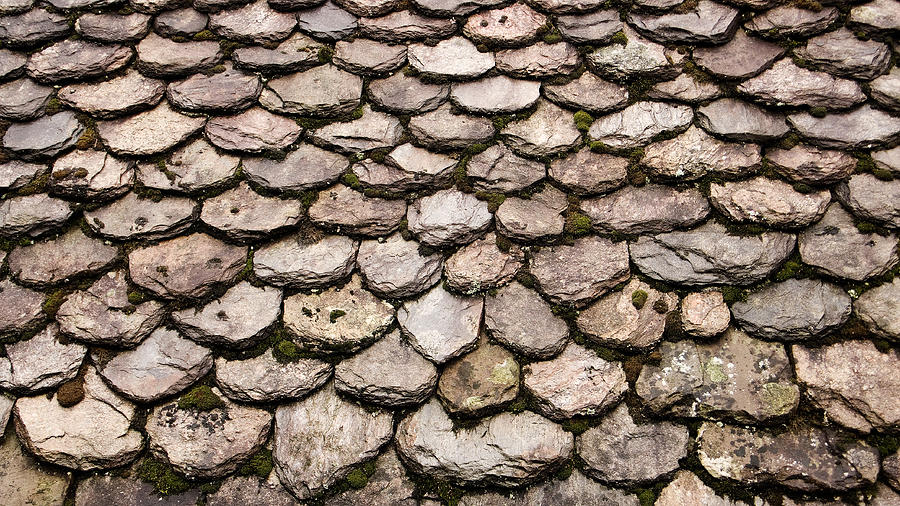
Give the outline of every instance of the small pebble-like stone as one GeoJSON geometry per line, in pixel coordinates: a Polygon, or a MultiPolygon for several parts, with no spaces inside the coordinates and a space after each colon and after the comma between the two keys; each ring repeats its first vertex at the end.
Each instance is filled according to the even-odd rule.
{"type": "Polygon", "coordinates": [[[565,321],[553,314],[550,306],[535,292],[514,282],[498,290],[496,294],[488,294],[485,298],[485,313],[484,317],[485,327],[491,337],[518,353],[534,359],[548,359],[558,354],[568,342],[569,331],[565,321]]]}
{"type": "Polygon", "coordinates": [[[725,331],[730,323],[731,313],[724,301],[722,292],[714,290],[699,292],[693,292],[684,297],[681,306],[681,324],[684,331],[693,336],[704,338],[712,337],[725,331]]]}
{"type": "Polygon", "coordinates": [[[611,293],[599,299],[580,313],[577,319],[578,328],[584,333],[587,339],[601,345],[627,349],[648,349],[654,347],[663,337],[668,313],[677,310],[679,299],[677,294],[671,292],[665,293],[654,289],[638,279],[633,279],[620,291],[611,293]]]}
{"type": "Polygon", "coordinates": [[[494,289],[506,284],[513,278],[523,263],[524,254],[518,246],[510,245],[507,251],[499,250],[495,234],[489,232],[484,238],[476,240],[460,249],[448,258],[444,265],[444,272],[448,286],[455,290],[468,294],[473,294],[480,291],[494,289]]]}
{"type": "Polygon", "coordinates": [[[222,357],[216,358],[215,369],[215,377],[216,383],[226,396],[236,401],[245,402],[278,402],[299,399],[320,387],[330,378],[333,367],[326,362],[316,359],[304,358],[291,362],[281,363],[268,351],[257,357],[245,360],[228,360],[222,357]]]}
{"type": "Polygon", "coordinates": [[[440,247],[471,242],[490,227],[492,217],[487,207],[487,203],[479,200],[470,194],[465,194],[457,190],[452,189],[440,191],[430,196],[416,200],[407,211],[408,228],[422,242],[431,246],[440,247]]]}
{"type": "Polygon", "coordinates": [[[394,298],[410,297],[420,293],[432,286],[440,279],[443,258],[438,252],[427,255],[420,253],[418,242],[404,240],[398,232],[381,241],[375,240],[364,240],[360,245],[357,263],[368,288],[380,296],[394,298]]]}
{"type": "Polygon", "coordinates": [[[354,263],[359,246],[357,241],[345,236],[329,235],[322,237],[295,235],[262,246],[254,254],[254,271],[257,277],[272,285],[309,289],[327,286],[347,277],[353,269],[354,263]]]}
{"type": "Polygon", "coordinates": [[[285,149],[299,139],[303,129],[293,121],[285,117],[272,114],[257,106],[237,115],[211,118],[206,124],[205,133],[212,144],[225,150],[255,153],[285,149]]]}
{"type": "Polygon", "coordinates": [[[448,292],[439,286],[432,289],[417,300],[407,302],[397,311],[397,319],[401,329],[411,345],[415,349],[428,359],[438,364],[442,363],[475,349],[478,339],[478,332],[481,321],[483,305],[483,297],[461,297],[448,292]]]}
{"type": "Polygon", "coordinates": [[[438,385],[437,394],[449,412],[463,416],[475,416],[510,402],[516,398],[519,388],[519,365],[514,356],[501,346],[491,344],[483,338],[475,350],[448,363],[441,373],[438,385]]]}

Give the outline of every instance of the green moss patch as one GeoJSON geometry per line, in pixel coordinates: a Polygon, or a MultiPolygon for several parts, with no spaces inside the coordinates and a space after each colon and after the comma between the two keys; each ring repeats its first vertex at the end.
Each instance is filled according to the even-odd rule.
{"type": "Polygon", "coordinates": [[[137,474],[138,478],[145,482],[152,484],[159,494],[164,496],[178,494],[187,491],[190,487],[190,483],[183,477],[174,471],[174,469],[168,464],[151,457],[148,457],[142,461],[137,470],[137,474]]]}
{"type": "Polygon", "coordinates": [[[178,405],[179,409],[191,409],[201,411],[208,411],[226,406],[224,401],[212,391],[211,387],[207,385],[198,385],[182,396],[178,401],[178,405]]]}
{"type": "Polygon", "coordinates": [[[256,453],[246,462],[242,466],[237,473],[245,476],[254,475],[264,479],[268,477],[274,467],[272,455],[272,451],[267,448],[262,448],[256,453]]]}

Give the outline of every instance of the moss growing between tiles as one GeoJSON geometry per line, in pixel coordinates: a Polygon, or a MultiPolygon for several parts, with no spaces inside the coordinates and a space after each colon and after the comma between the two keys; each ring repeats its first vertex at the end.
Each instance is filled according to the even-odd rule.
{"type": "Polygon", "coordinates": [[[262,448],[243,464],[237,473],[244,476],[255,475],[265,480],[270,474],[274,466],[272,455],[272,451],[267,448],[262,448]]]}
{"type": "Polygon", "coordinates": [[[208,411],[226,406],[224,401],[212,391],[211,387],[207,385],[198,385],[178,399],[178,409],[191,409],[201,411],[208,411]]]}
{"type": "Polygon", "coordinates": [[[159,494],[165,496],[177,494],[187,491],[190,487],[190,483],[183,477],[174,471],[170,465],[152,457],[146,457],[140,464],[137,469],[137,474],[138,478],[145,482],[152,484],[159,494]]]}

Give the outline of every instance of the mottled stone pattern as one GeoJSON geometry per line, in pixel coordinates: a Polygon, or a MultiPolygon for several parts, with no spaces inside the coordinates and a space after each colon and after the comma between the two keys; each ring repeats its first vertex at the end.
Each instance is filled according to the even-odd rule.
{"type": "Polygon", "coordinates": [[[753,506],[900,505],[900,53],[900,1],[886,0],[0,0],[0,504],[19,505],[282,505],[753,506]]]}

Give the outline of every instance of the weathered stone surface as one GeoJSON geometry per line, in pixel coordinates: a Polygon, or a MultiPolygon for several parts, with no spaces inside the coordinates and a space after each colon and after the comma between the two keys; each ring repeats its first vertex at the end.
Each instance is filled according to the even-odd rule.
{"type": "Polygon", "coordinates": [[[613,504],[627,506],[637,506],[641,503],[636,496],[617,489],[608,488],[585,476],[575,468],[571,475],[561,480],[556,478],[535,484],[522,492],[488,492],[475,495],[471,494],[463,497],[459,502],[460,506],[529,506],[533,505],[548,506],[556,504],[565,504],[575,506],[583,506],[605,504],[613,504]]]}
{"type": "MultiPolygon", "coordinates": [[[[614,10],[601,10],[588,14],[558,16],[556,22],[559,31],[563,38],[575,44],[582,44],[586,43],[603,44],[609,42],[613,35],[622,30],[623,25],[618,12],[614,10]]],[[[560,5],[573,5],[569,2],[560,5]]]]}
{"type": "Polygon", "coordinates": [[[3,136],[2,143],[3,147],[15,153],[20,157],[27,160],[44,159],[54,156],[72,147],[85,130],[85,127],[71,111],[64,111],[53,115],[46,115],[34,120],[24,123],[12,123],[3,136]]]}
{"type": "Polygon", "coordinates": [[[26,332],[33,329],[43,319],[42,308],[45,299],[41,293],[19,286],[7,279],[0,282],[0,336],[5,337],[20,332],[26,332]]]}
{"type": "Polygon", "coordinates": [[[414,0],[413,2],[417,7],[430,14],[440,16],[460,16],[468,14],[483,7],[490,7],[504,3],[500,0],[414,0]]]}
{"type": "Polygon", "coordinates": [[[437,393],[446,408],[450,413],[467,416],[475,416],[512,401],[516,398],[519,388],[519,365],[512,354],[502,347],[491,344],[486,339],[482,339],[475,350],[449,363],[441,372],[437,393]]]}
{"type": "Polygon", "coordinates": [[[655,79],[665,79],[675,77],[680,71],[679,66],[683,57],[661,45],[643,38],[625,24],[623,31],[628,41],[624,44],[619,43],[606,45],[587,55],[587,62],[599,75],[607,76],[620,80],[628,78],[653,75],[655,79]]]}
{"type": "Polygon", "coordinates": [[[463,149],[473,144],[488,142],[494,135],[495,131],[491,119],[463,114],[454,114],[449,104],[445,104],[435,110],[412,117],[408,126],[410,134],[420,143],[434,150],[463,149]]]}
{"type": "Polygon", "coordinates": [[[866,26],[881,30],[897,30],[900,26],[900,16],[897,12],[894,3],[886,0],[875,0],[852,8],[850,12],[849,22],[866,26]]]}
{"type": "Polygon", "coordinates": [[[448,258],[444,266],[444,272],[448,286],[465,294],[473,294],[480,291],[494,289],[506,284],[513,278],[521,266],[525,257],[521,249],[515,245],[511,245],[507,251],[499,250],[495,233],[488,233],[484,238],[476,240],[462,248],[448,258]]]}
{"type": "Polygon", "coordinates": [[[524,386],[535,399],[539,410],[546,416],[554,420],[562,420],[577,416],[593,416],[605,411],[617,402],[628,388],[624,371],[620,363],[607,361],[597,356],[593,351],[575,344],[569,344],[561,354],[552,360],[530,363],[524,367],[524,386]]]}
{"type": "Polygon", "coordinates": [[[218,43],[214,41],[188,42],[180,43],[160,37],[151,33],[136,46],[138,57],[136,66],[142,73],[152,77],[169,77],[189,74],[209,70],[220,62],[224,56],[218,43]]]}
{"type": "Polygon", "coordinates": [[[100,135],[111,152],[118,154],[140,156],[151,155],[164,152],[180,144],[203,127],[206,122],[205,117],[190,117],[179,113],[171,108],[166,101],[148,111],[124,118],[98,122],[97,127],[100,135]]]}
{"type": "Polygon", "coordinates": [[[821,218],[824,214],[831,200],[831,194],[826,190],[807,193],[800,193],[794,190],[791,185],[779,180],[758,177],[750,180],[735,182],[715,183],[710,186],[709,200],[717,210],[735,221],[758,223],[777,228],[799,228],[807,226],[821,218]]]}
{"type": "Polygon", "coordinates": [[[168,495],[161,498],[153,484],[141,480],[134,477],[123,477],[97,474],[88,477],[79,483],[75,497],[74,506],[90,506],[96,504],[111,504],[119,502],[139,506],[148,506],[159,503],[168,506],[190,506],[200,499],[200,489],[196,488],[180,493],[168,495]]]}
{"type": "Polygon", "coordinates": [[[379,75],[391,72],[403,66],[406,62],[406,47],[402,45],[391,45],[368,39],[356,39],[352,42],[340,41],[336,43],[333,61],[339,67],[355,74],[368,75],[379,75]]]}
{"type": "Polygon", "coordinates": [[[302,398],[322,385],[330,378],[333,369],[331,365],[318,359],[306,358],[291,362],[281,362],[268,351],[257,357],[244,360],[230,360],[220,357],[216,359],[216,370],[215,374],[216,384],[228,398],[241,402],[277,402],[302,398]]]}
{"type": "Polygon", "coordinates": [[[269,435],[272,422],[272,414],[262,409],[234,404],[220,397],[222,405],[209,411],[179,408],[177,401],[157,406],[149,415],[146,428],[149,439],[149,448],[153,455],[170,463],[174,469],[190,477],[206,478],[219,477],[234,471],[250,456],[257,452],[264,444],[269,435]]]}
{"type": "Polygon", "coordinates": [[[589,72],[585,72],[580,77],[565,84],[551,85],[545,85],[543,89],[546,97],[553,102],[563,106],[575,109],[581,109],[593,113],[603,113],[622,108],[627,104],[629,95],[627,90],[624,86],[604,80],[589,72]]]}
{"type": "Polygon", "coordinates": [[[80,341],[106,346],[131,348],[138,344],[158,326],[166,314],[166,310],[160,302],[150,301],[132,305],[128,299],[128,288],[124,271],[114,271],[104,275],[84,291],[74,292],[58,309],[56,318],[63,333],[80,341]]]}
{"type": "Polygon", "coordinates": [[[244,182],[235,188],[205,201],[200,216],[201,221],[223,233],[230,238],[241,241],[249,241],[264,237],[271,233],[296,226],[303,216],[303,207],[299,200],[282,199],[275,197],[265,197],[256,193],[244,182]]]}
{"type": "Polygon", "coordinates": [[[420,503],[415,497],[415,486],[412,480],[407,477],[405,469],[398,458],[393,448],[388,448],[375,460],[375,471],[368,479],[366,486],[360,489],[352,489],[332,498],[325,503],[329,506],[353,506],[359,504],[365,504],[373,506],[413,506],[420,503]]]}
{"type": "MultiPolygon", "coordinates": [[[[64,503],[67,491],[72,479],[71,474],[39,465],[35,459],[22,449],[16,437],[11,433],[0,441],[0,464],[3,470],[3,476],[0,480],[0,495],[11,504],[34,504],[57,505],[64,503]]],[[[12,400],[2,397],[0,404],[8,402],[7,416],[0,420],[0,426],[5,432],[9,411],[13,408],[12,400]]]]}
{"type": "Polygon", "coordinates": [[[628,15],[628,22],[640,33],[646,37],[664,43],[687,43],[720,44],[727,42],[732,36],[737,27],[739,20],[739,11],[732,7],[708,0],[700,0],[693,9],[686,12],[668,13],[660,15],[638,14],[632,13],[628,15]]]}
{"type": "Polygon", "coordinates": [[[359,105],[362,91],[362,79],[331,65],[322,65],[309,70],[269,81],[260,98],[261,105],[274,111],[291,114],[314,115],[336,115],[349,112],[359,105]]]}
{"type": "Polygon", "coordinates": [[[677,506],[687,504],[701,504],[705,506],[746,506],[741,500],[736,502],[716,495],[715,491],[707,485],[698,477],[690,471],[680,470],[675,474],[675,478],[664,488],[660,492],[655,503],[658,506],[677,506]]]}
{"type": "Polygon", "coordinates": [[[572,436],[558,425],[530,412],[517,414],[503,413],[483,420],[476,427],[455,431],[452,422],[437,400],[432,400],[401,421],[397,431],[397,448],[406,463],[417,472],[459,483],[486,483],[501,486],[515,486],[533,481],[543,473],[557,466],[570,455],[573,445],[572,436]]]}
{"type": "Polygon", "coordinates": [[[783,345],[756,340],[732,327],[718,340],[704,345],[692,341],[664,342],[659,349],[662,357],[658,365],[644,365],[635,385],[636,392],[650,409],[658,413],[669,413],[681,416],[715,419],[732,419],[748,423],[755,423],[789,415],[797,408],[800,398],[799,389],[793,382],[790,362],[783,345]]]}
{"type": "Polygon", "coordinates": [[[877,222],[893,228],[900,228],[900,181],[896,180],[885,182],[870,174],[856,174],[837,187],[835,193],[843,205],[850,209],[853,214],[862,219],[877,222]]]}
{"type": "Polygon", "coordinates": [[[594,303],[578,315],[577,326],[589,340],[601,345],[630,349],[646,349],[654,347],[662,339],[668,313],[677,309],[679,297],[674,293],[661,293],[638,279],[633,279],[620,291],[609,294],[594,303]]]}
{"type": "Polygon", "coordinates": [[[761,149],[755,144],[724,142],[709,135],[702,129],[691,125],[687,131],[672,139],[656,142],[646,147],[641,164],[649,168],[652,174],[668,180],[687,181],[698,179],[709,173],[730,177],[741,177],[759,168],[762,162],[761,149]]]}
{"type": "Polygon", "coordinates": [[[889,145],[900,137],[900,118],[894,117],[883,111],[873,108],[869,105],[864,105],[848,112],[827,115],[822,118],[817,118],[808,113],[791,114],[788,118],[791,124],[801,135],[817,145],[828,148],[848,149],[857,148],[869,148],[884,145],[889,145]]]}
{"type": "Polygon", "coordinates": [[[490,227],[491,215],[486,202],[479,200],[472,195],[463,193],[454,189],[447,189],[417,200],[407,210],[408,229],[423,243],[439,247],[470,242],[490,227]]]}
{"type": "Polygon", "coordinates": [[[96,201],[105,200],[119,196],[128,191],[134,179],[133,162],[120,159],[110,155],[106,151],[90,150],[75,150],[59,158],[54,162],[49,183],[49,192],[66,197],[96,201]]]}
{"type": "Polygon", "coordinates": [[[598,297],[620,282],[627,280],[630,274],[627,245],[623,242],[615,243],[608,239],[594,236],[579,238],[571,245],[559,245],[543,248],[532,255],[531,272],[539,282],[539,290],[553,302],[583,304],[598,297]]]}
{"type": "Polygon", "coordinates": [[[541,180],[547,174],[543,163],[521,157],[512,152],[505,144],[499,143],[472,157],[466,165],[466,175],[473,180],[473,186],[481,190],[507,192],[521,190],[541,180]]]}
{"type": "Polygon", "coordinates": [[[398,232],[382,241],[370,240],[363,241],[360,245],[357,263],[368,288],[380,296],[394,298],[409,297],[420,293],[433,285],[440,279],[443,257],[438,253],[427,255],[420,254],[418,242],[404,240],[398,232]]]}
{"type": "Polygon", "coordinates": [[[75,377],[82,363],[86,353],[86,347],[77,343],[66,343],[61,338],[58,325],[54,323],[30,339],[11,343],[5,345],[6,357],[0,357],[0,388],[18,393],[31,394],[53,388],[75,377]]]}
{"type": "Polygon", "coordinates": [[[852,216],[835,203],[830,206],[821,220],[799,234],[798,241],[799,251],[803,262],[831,276],[858,281],[883,274],[898,263],[896,235],[883,236],[873,233],[863,233],[856,228],[852,216]]]}
{"type": "Polygon", "coordinates": [[[368,86],[368,97],[375,103],[393,112],[404,114],[427,112],[435,109],[443,103],[448,97],[450,86],[445,84],[427,84],[416,78],[407,76],[402,72],[397,72],[391,77],[371,81],[368,86]]]}
{"type": "Polygon", "coordinates": [[[395,330],[358,354],[339,363],[335,369],[335,380],[334,385],[337,390],[367,402],[391,407],[413,405],[424,402],[433,392],[438,380],[438,374],[435,366],[412,348],[401,336],[400,332],[395,330]]]}
{"type": "Polygon", "coordinates": [[[205,132],[211,143],[225,150],[256,153],[284,149],[299,139],[303,129],[288,118],[272,114],[257,106],[237,115],[211,118],[206,124],[205,132]]]}
{"type": "Polygon", "coordinates": [[[61,88],[57,94],[60,101],[69,106],[87,113],[95,117],[105,119],[141,111],[156,105],[163,97],[165,90],[165,84],[161,81],[145,77],[135,70],[129,70],[124,74],[104,82],[96,83],[73,84],[61,88]]]}
{"type": "Polygon", "coordinates": [[[163,171],[158,164],[144,163],[138,165],[137,178],[140,183],[150,188],[176,192],[198,193],[224,186],[235,176],[242,159],[236,156],[219,152],[202,137],[177,149],[163,161],[163,171]]]}
{"type": "Polygon", "coordinates": [[[384,164],[369,160],[353,165],[353,172],[365,186],[391,192],[404,191],[413,191],[441,185],[449,181],[458,161],[450,156],[432,152],[409,143],[405,143],[395,148],[384,157],[384,164]]]}
{"type": "Polygon", "coordinates": [[[776,60],[784,53],[784,49],[775,44],[748,36],[743,30],[739,30],[731,41],[724,45],[713,47],[700,47],[693,51],[693,58],[696,63],[713,74],[728,79],[745,79],[758,74],[776,60]]]}
{"type": "Polygon", "coordinates": [[[845,341],[820,348],[810,348],[800,345],[792,346],[798,380],[805,385],[807,394],[815,405],[824,410],[829,419],[847,427],[867,433],[873,430],[890,430],[900,425],[900,408],[890,400],[899,387],[897,376],[883,372],[896,369],[900,356],[896,351],[881,352],[869,341],[845,341]]]}
{"type": "Polygon", "coordinates": [[[11,47],[27,47],[39,45],[46,42],[63,37],[69,32],[70,27],[65,16],[59,13],[54,13],[41,9],[27,9],[25,13],[0,17],[0,41],[11,47]]]}
{"type": "Polygon", "coordinates": [[[608,195],[582,201],[581,208],[590,218],[596,230],[609,233],[637,234],[666,232],[682,228],[688,228],[702,221],[710,213],[710,207],[705,197],[698,191],[694,189],[679,190],[661,185],[647,185],[639,187],[629,186],[608,195]]]}
{"type": "Polygon", "coordinates": [[[818,66],[831,73],[852,78],[870,80],[883,73],[890,66],[890,47],[878,41],[870,40],[864,41],[857,38],[853,32],[844,28],[817,36],[809,40],[804,48],[798,48],[796,54],[810,63],[818,66]]]}
{"type": "Polygon", "coordinates": [[[205,111],[228,112],[241,110],[251,106],[256,100],[260,93],[262,86],[257,76],[233,69],[230,62],[224,65],[224,71],[210,75],[196,74],[184,80],[171,83],[167,90],[167,97],[170,102],[179,108],[193,111],[205,111]]]}
{"type": "Polygon", "coordinates": [[[622,403],[614,410],[603,418],[600,424],[578,436],[576,446],[579,455],[585,463],[585,473],[601,481],[625,484],[634,484],[652,481],[678,468],[678,460],[686,455],[691,440],[686,427],[667,422],[636,424],[633,420],[626,405],[622,403]],[[628,459],[623,459],[622,455],[627,455],[628,459]]]}
{"type": "Polygon", "coordinates": [[[9,237],[26,234],[34,237],[63,225],[73,213],[66,201],[51,197],[46,194],[31,195],[11,198],[0,202],[0,236],[9,237]]]}
{"type": "Polygon", "coordinates": [[[280,315],[282,292],[271,287],[256,287],[244,281],[231,288],[222,296],[202,307],[185,309],[180,311],[173,312],[171,316],[174,323],[184,335],[203,344],[241,349],[253,346],[276,321],[280,315]]]}
{"type": "Polygon", "coordinates": [[[400,10],[387,15],[375,18],[362,18],[359,22],[359,31],[362,36],[390,43],[402,43],[410,41],[442,39],[456,32],[457,24],[454,19],[447,19],[427,17],[418,14],[410,10],[400,10]]]}
{"type": "Polygon", "coordinates": [[[747,285],[763,280],[781,265],[789,256],[794,249],[795,235],[778,232],[765,232],[756,236],[742,236],[730,235],[723,225],[713,222],[708,223],[688,231],[677,231],[650,236],[642,236],[630,244],[631,259],[644,274],[654,279],[689,285],[704,285],[717,283],[747,285]]]}
{"type": "Polygon", "coordinates": [[[495,214],[497,231],[511,238],[524,241],[529,241],[562,234],[565,222],[563,215],[568,206],[566,194],[552,186],[548,186],[528,199],[513,197],[505,199],[495,214]]]}
{"type": "Polygon", "coordinates": [[[309,37],[300,33],[295,34],[272,49],[261,46],[254,46],[239,48],[234,51],[232,56],[235,66],[252,71],[272,73],[286,73],[303,70],[319,64],[318,53],[323,46],[309,37]]]}
{"type": "Polygon", "coordinates": [[[703,423],[698,432],[700,462],[713,477],[737,480],[747,484],[760,483],[776,483],[794,489],[806,491],[821,490],[847,490],[874,482],[879,470],[878,451],[868,445],[851,441],[839,444],[835,433],[814,427],[796,424],[784,429],[772,432],[727,425],[720,427],[712,423],[703,423]]]}
{"type": "Polygon", "coordinates": [[[209,20],[209,16],[190,7],[163,11],[154,18],[154,28],[156,32],[165,37],[172,37],[181,36],[188,37],[192,36],[206,28],[209,20]]]}
{"type": "Polygon", "coordinates": [[[89,367],[84,378],[84,399],[74,406],[65,408],[59,405],[55,396],[42,395],[19,398],[14,408],[16,430],[20,443],[40,459],[69,468],[80,470],[104,469],[118,467],[132,461],[143,448],[144,444],[141,433],[129,427],[136,412],[133,404],[120,398],[105,385],[93,368],[89,367]]]}
{"type": "Polygon", "coordinates": [[[484,321],[486,329],[493,338],[514,351],[530,358],[541,359],[548,359],[558,354],[568,342],[568,328],[565,322],[553,314],[549,305],[535,292],[515,282],[498,290],[496,294],[488,294],[485,298],[485,308],[484,321]]]}
{"type": "Polygon", "coordinates": [[[775,7],[758,14],[745,24],[747,29],[765,36],[774,33],[776,37],[802,37],[811,35],[821,32],[837,20],[839,13],[835,7],[826,7],[818,11],[806,9],[790,4],[775,7]]]}
{"type": "Polygon", "coordinates": [[[884,150],[874,151],[871,154],[876,167],[890,172],[895,175],[900,175],[900,146],[898,146],[893,148],[884,150]]]}
{"type": "Polygon", "coordinates": [[[273,457],[276,471],[282,483],[298,498],[308,498],[319,494],[327,488],[346,477],[355,466],[375,457],[383,446],[388,443],[393,435],[392,413],[384,411],[371,412],[358,405],[342,400],[336,393],[333,386],[329,384],[303,401],[279,406],[276,411],[273,457]]]}
{"type": "Polygon", "coordinates": [[[26,185],[39,175],[47,170],[47,166],[43,164],[30,163],[18,160],[12,160],[7,162],[0,164],[0,189],[4,190],[14,190],[22,187],[26,185]]]}
{"type": "Polygon", "coordinates": [[[305,347],[330,351],[356,351],[368,345],[382,336],[394,322],[394,308],[388,303],[376,297],[362,286],[359,276],[353,276],[348,283],[341,287],[333,287],[323,292],[306,295],[301,293],[286,298],[284,302],[284,314],[283,319],[286,330],[297,337],[298,341],[305,347]]]}
{"type": "Polygon", "coordinates": [[[540,102],[533,114],[526,119],[512,122],[501,130],[500,134],[506,144],[514,151],[525,156],[546,157],[565,152],[578,146],[581,142],[581,134],[575,126],[574,121],[565,110],[552,103],[546,102],[540,102]]]}
{"type": "Polygon", "coordinates": [[[849,175],[856,168],[856,159],[846,153],[840,151],[823,149],[803,144],[799,144],[790,149],[771,149],[766,151],[766,158],[778,173],[795,182],[820,185],[830,184],[840,181],[849,175]]]}
{"type": "Polygon", "coordinates": [[[433,47],[419,43],[411,44],[408,48],[408,58],[411,68],[426,76],[439,77],[450,79],[470,79],[481,75],[494,68],[495,62],[493,53],[480,53],[472,42],[462,37],[455,37],[441,41],[433,47]]]}
{"type": "Polygon", "coordinates": [[[255,275],[270,285],[310,289],[327,286],[347,277],[352,272],[359,244],[349,237],[333,235],[329,235],[319,238],[296,235],[262,246],[253,257],[255,275]]]}
{"type": "Polygon", "coordinates": [[[540,82],[521,80],[499,75],[464,83],[456,83],[451,86],[450,98],[455,105],[471,113],[489,115],[512,112],[528,108],[536,103],[540,95],[540,82]]]}
{"type": "Polygon", "coordinates": [[[483,305],[483,297],[464,297],[455,295],[437,286],[416,300],[405,302],[397,312],[397,319],[401,329],[413,348],[431,361],[440,364],[475,349],[478,339],[478,333],[481,321],[483,305]]]}
{"type": "Polygon", "coordinates": [[[712,82],[704,80],[699,80],[695,77],[686,73],[678,75],[674,80],[667,81],[656,84],[646,93],[649,98],[660,100],[674,100],[686,102],[694,104],[712,100],[721,96],[722,92],[718,85],[712,82]]]}
{"type": "Polygon", "coordinates": [[[218,286],[232,281],[246,265],[246,248],[228,244],[203,233],[195,233],[167,240],[154,245],[141,247],[131,252],[128,258],[130,277],[134,283],[155,293],[164,298],[199,298],[205,296],[218,286]]]}
{"type": "Polygon", "coordinates": [[[267,158],[243,158],[243,170],[249,181],[270,190],[289,191],[300,191],[329,185],[335,182],[347,168],[349,163],[345,157],[310,144],[302,144],[295,150],[289,151],[283,160],[274,160],[267,158]]]}
{"type": "Polygon", "coordinates": [[[149,26],[150,16],[139,13],[134,13],[126,15],[84,13],[75,22],[75,30],[85,38],[102,42],[119,43],[135,42],[146,36],[149,32],[149,26]]]}
{"type": "Polygon", "coordinates": [[[588,133],[593,140],[599,141],[612,148],[623,149],[638,147],[649,142],[652,138],[660,134],[671,132],[678,132],[687,128],[693,119],[693,113],[690,107],[682,105],[673,105],[661,102],[651,102],[645,101],[636,103],[619,112],[598,118],[591,126],[588,133]]]}
{"type": "Polygon", "coordinates": [[[629,162],[626,158],[605,154],[595,153],[589,149],[584,148],[566,158],[559,158],[551,161],[548,173],[550,177],[567,189],[577,194],[586,195],[609,192],[625,184],[629,162]]]}
{"type": "Polygon", "coordinates": [[[318,6],[299,11],[296,16],[299,30],[316,38],[328,41],[336,41],[347,37],[355,32],[358,24],[356,17],[329,0],[318,6]]]}
{"type": "Polygon", "coordinates": [[[896,112],[900,110],[900,69],[895,68],[889,73],[881,76],[874,80],[870,84],[870,92],[873,99],[884,107],[892,110],[896,112]]]}
{"type": "Polygon", "coordinates": [[[765,141],[780,137],[788,132],[789,128],[782,114],[767,111],[749,103],[731,98],[722,98],[698,109],[697,113],[699,126],[711,133],[737,141],[765,141]]]}
{"type": "Polygon", "coordinates": [[[884,473],[886,481],[892,486],[899,489],[898,483],[900,483],[900,453],[894,452],[894,453],[885,457],[882,462],[882,469],[884,473]]]}
{"type": "Polygon", "coordinates": [[[857,83],[849,80],[836,78],[827,73],[811,71],[797,66],[789,59],[785,58],[775,63],[772,67],[761,74],[740,84],[737,90],[770,105],[780,105],[785,104],[795,106],[825,107],[831,109],[840,109],[847,108],[865,101],[866,97],[857,83]]]}
{"type": "Polygon", "coordinates": [[[404,131],[401,122],[394,116],[378,111],[373,111],[369,105],[365,105],[362,110],[363,114],[361,118],[348,122],[342,122],[332,123],[316,130],[310,134],[312,141],[345,153],[355,153],[393,147],[401,143],[404,131]]]}
{"type": "Polygon", "coordinates": [[[683,330],[690,335],[703,338],[709,338],[724,332],[728,327],[731,315],[728,307],[725,303],[722,292],[714,290],[699,292],[693,292],[684,297],[681,306],[681,325],[683,330]]]}
{"type": "Polygon", "coordinates": [[[526,45],[534,41],[547,22],[547,17],[521,2],[517,2],[504,8],[485,10],[468,17],[463,29],[463,33],[475,42],[503,47],[514,47],[526,45]]]}
{"type": "Polygon", "coordinates": [[[34,0],[5,0],[0,6],[0,12],[4,15],[25,12],[32,8],[34,4],[34,0]]]}
{"type": "Polygon", "coordinates": [[[854,303],[854,313],[866,326],[871,332],[881,337],[893,340],[900,340],[900,301],[900,280],[896,279],[894,281],[871,289],[863,293],[854,303]]]}
{"type": "Polygon", "coordinates": [[[376,17],[387,13],[397,8],[402,3],[398,0],[336,0],[336,2],[348,11],[360,17],[376,17]]]}
{"type": "Polygon", "coordinates": [[[24,72],[27,61],[27,55],[18,52],[14,52],[6,49],[0,49],[0,79],[11,79],[19,76],[24,72]]]}
{"type": "Polygon", "coordinates": [[[498,71],[515,77],[528,78],[544,78],[570,74],[578,67],[581,61],[576,47],[566,42],[561,42],[550,44],[540,41],[523,48],[501,50],[496,53],[496,66],[498,71]]]}
{"type": "Polygon", "coordinates": [[[270,474],[269,479],[263,480],[254,475],[248,476],[234,475],[224,480],[216,492],[206,496],[207,506],[229,506],[237,504],[264,504],[272,506],[296,506],[296,499],[281,484],[275,474],[270,474]]]}
{"type": "Polygon", "coordinates": [[[309,209],[309,218],[317,225],[336,229],[340,232],[350,232],[370,236],[379,236],[388,234],[397,229],[407,212],[406,202],[402,200],[391,200],[367,196],[346,186],[336,185],[330,188],[321,191],[317,200],[309,209]]]}
{"type": "Polygon", "coordinates": [[[143,199],[132,192],[124,197],[108,205],[93,211],[85,211],[84,216],[89,227],[96,233],[105,237],[122,240],[131,239],[161,239],[177,235],[188,229],[194,221],[195,216],[196,202],[190,199],[181,197],[169,197],[156,201],[149,199],[143,199]]]}
{"type": "Polygon", "coordinates": [[[240,42],[261,44],[261,43],[285,40],[291,33],[296,24],[296,19],[292,14],[278,12],[271,9],[265,0],[258,0],[236,9],[226,10],[210,14],[209,19],[209,28],[221,37],[240,42]]]}
{"type": "Polygon", "coordinates": [[[213,365],[213,357],[210,350],[182,337],[176,331],[160,328],[152,333],[134,349],[118,353],[108,361],[101,361],[97,372],[117,391],[129,399],[137,402],[148,403],[173,395],[187,388],[210,371],[213,365]]]}
{"type": "Polygon", "coordinates": [[[18,80],[0,85],[0,117],[17,121],[26,121],[44,114],[45,106],[49,102],[53,89],[36,83],[29,79],[23,78],[18,80]]]}
{"type": "Polygon", "coordinates": [[[58,237],[26,246],[17,247],[6,257],[10,275],[25,285],[41,287],[51,286],[67,281],[70,277],[87,275],[102,271],[114,262],[118,254],[117,248],[86,236],[76,227],[58,237]]]}

